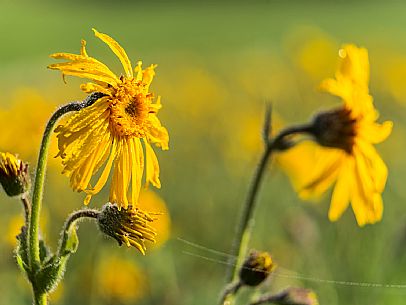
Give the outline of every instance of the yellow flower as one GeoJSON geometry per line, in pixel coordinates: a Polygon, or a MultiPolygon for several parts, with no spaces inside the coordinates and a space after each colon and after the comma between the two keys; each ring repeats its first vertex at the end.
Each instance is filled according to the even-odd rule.
{"type": "Polygon", "coordinates": [[[102,259],[97,269],[97,285],[103,298],[110,304],[133,304],[138,300],[142,299],[148,291],[148,285],[145,273],[133,260],[124,259],[121,257],[117,257],[113,255],[109,255],[107,258],[102,259]]]}
{"type": "MultiPolygon", "coordinates": [[[[7,107],[0,107],[0,121],[3,127],[0,136],[0,147],[5,148],[9,151],[18,152],[19,156],[23,159],[29,162],[34,165],[38,156],[38,147],[41,142],[42,135],[44,131],[44,127],[49,117],[48,114],[54,110],[56,106],[34,88],[28,88],[22,87],[17,89],[4,99],[7,100],[7,107]]],[[[51,140],[50,155],[56,155],[57,151],[57,147],[55,142],[51,140]]],[[[57,163],[50,160],[52,166],[55,166],[57,163]]]]}
{"type": "Polygon", "coordinates": [[[155,213],[159,216],[159,220],[154,223],[154,229],[157,233],[154,244],[151,245],[152,248],[158,247],[165,243],[168,239],[170,235],[171,220],[170,215],[165,202],[160,196],[154,192],[144,189],[140,194],[138,207],[141,210],[147,211],[155,213]]]}
{"type": "Polygon", "coordinates": [[[50,69],[60,70],[64,76],[69,75],[90,79],[94,82],[81,84],[81,89],[87,93],[101,92],[106,95],[96,101],[93,105],[83,109],[71,117],[69,121],[56,129],[58,141],[59,152],[64,168],[63,173],[70,177],[71,187],[76,191],[83,191],[87,193],[85,204],[89,203],[91,196],[99,192],[106,183],[110,172],[113,167],[113,173],[109,201],[125,208],[130,204],[135,208],[138,199],[144,167],[144,148],[145,150],[146,184],[150,183],[156,187],[160,187],[158,160],[151,146],[151,142],[164,150],[168,149],[169,136],[166,129],[162,126],[156,115],[161,106],[159,97],[153,104],[153,94],[149,92],[149,88],[155,74],[154,69],[157,65],[152,65],[143,70],[140,60],[133,70],[130,62],[124,50],[117,42],[107,35],[94,31],[95,35],[110,47],[122,63],[126,75],[118,77],[104,64],[88,55],[85,48],[86,42],[82,40],[81,54],[59,53],[52,54],[51,58],[68,60],[66,62],[49,65],[50,69]],[[91,178],[104,163],[104,168],[98,180],[92,188],[90,182],[91,178]]]}
{"type": "Polygon", "coordinates": [[[318,197],[335,182],[329,213],[329,219],[334,222],[339,218],[351,202],[358,225],[372,224],[382,219],[383,209],[382,194],[387,178],[388,171],[385,164],[375,149],[373,145],[384,141],[392,131],[392,122],[376,123],[378,116],[368,89],[369,75],[369,64],[367,50],[353,45],[346,45],[339,51],[340,63],[335,79],[327,79],[321,83],[321,89],[342,98],[344,104],[337,109],[317,115],[313,123],[313,133],[318,143],[325,147],[321,149],[316,163],[307,183],[299,192],[303,198],[318,197]]]}

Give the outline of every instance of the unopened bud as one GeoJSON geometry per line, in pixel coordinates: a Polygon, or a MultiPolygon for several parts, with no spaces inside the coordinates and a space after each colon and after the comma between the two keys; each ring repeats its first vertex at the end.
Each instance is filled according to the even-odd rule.
{"type": "Polygon", "coordinates": [[[147,213],[136,208],[133,210],[131,205],[126,209],[123,208],[119,209],[116,204],[106,203],[97,218],[100,230],[105,234],[117,240],[119,245],[126,244],[128,247],[132,246],[139,250],[143,254],[145,255],[146,248],[145,244],[145,240],[155,243],[156,230],[148,224],[157,219],[151,216],[157,215],[147,213]]]}
{"type": "Polygon", "coordinates": [[[256,286],[263,282],[274,269],[275,269],[276,265],[274,264],[270,255],[268,252],[261,252],[252,250],[241,268],[239,275],[241,283],[245,285],[252,286],[256,286]]]}
{"type": "Polygon", "coordinates": [[[287,289],[280,295],[283,296],[280,300],[281,302],[278,304],[283,304],[304,305],[319,305],[318,298],[317,300],[317,296],[313,291],[308,289],[292,287],[287,289]]]}
{"type": "Polygon", "coordinates": [[[0,152],[0,182],[8,196],[14,196],[22,194],[28,191],[30,186],[30,179],[28,171],[28,164],[19,159],[14,155],[7,152],[5,153],[0,152]]]}

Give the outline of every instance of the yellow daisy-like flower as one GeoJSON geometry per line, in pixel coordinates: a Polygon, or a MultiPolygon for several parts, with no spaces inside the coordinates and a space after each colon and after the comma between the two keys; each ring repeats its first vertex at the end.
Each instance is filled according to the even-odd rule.
{"type": "Polygon", "coordinates": [[[144,169],[144,148],[145,150],[146,184],[150,183],[156,187],[160,187],[158,160],[151,146],[151,142],[164,150],[168,149],[169,136],[167,130],[161,124],[156,114],[161,107],[159,98],[153,103],[153,94],[149,92],[149,88],[155,74],[154,70],[157,65],[152,65],[143,70],[141,61],[133,69],[125,51],[114,39],[93,29],[96,36],[109,46],[122,63],[126,75],[118,77],[106,65],[87,54],[86,43],[83,39],[80,54],[60,53],[51,54],[51,58],[68,60],[67,62],[52,64],[48,68],[62,71],[63,76],[70,75],[89,79],[94,82],[81,84],[81,89],[87,93],[99,92],[105,94],[92,105],[81,110],[70,118],[66,124],[58,126],[56,130],[58,141],[59,152],[64,168],[63,173],[70,177],[71,187],[76,191],[83,191],[87,193],[85,204],[89,203],[91,196],[99,192],[106,183],[110,172],[113,167],[113,173],[109,201],[125,208],[130,204],[135,207],[137,203],[144,169]],[[92,188],[90,182],[92,177],[104,163],[104,168],[98,180],[92,188]]]}
{"type": "Polygon", "coordinates": [[[369,93],[368,87],[369,77],[369,64],[367,50],[353,45],[346,45],[339,51],[340,63],[335,79],[327,79],[321,83],[321,89],[327,92],[342,98],[344,104],[340,108],[317,115],[313,124],[313,133],[318,143],[328,148],[321,149],[315,166],[308,183],[301,190],[300,194],[303,198],[316,197],[322,194],[335,182],[329,213],[329,219],[334,222],[339,218],[351,202],[358,225],[372,224],[382,219],[383,209],[382,194],[387,178],[388,171],[385,164],[375,149],[373,144],[379,143],[385,140],[391,132],[393,123],[389,121],[379,124],[375,122],[379,115],[374,107],[372,97],[369,93]]]}

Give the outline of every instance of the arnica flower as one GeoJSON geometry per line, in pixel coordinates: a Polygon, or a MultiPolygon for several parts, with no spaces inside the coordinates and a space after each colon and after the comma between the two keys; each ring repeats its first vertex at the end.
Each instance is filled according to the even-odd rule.
{"type": "Polygon", "coordinates": [[[339,51],[340,61],[339,68],[334,79],[327,79],[321,83],[321,89],[327,92],[342,98],[344,104],[336,109],[318,114],[313,121],[312,133],[319,144],[324,146],[307,183],[300,193],[302,197],[306,198],[319,196],[324,192],[335,182],[329,213],[329,219],[334,222],[339,218],[351,202],[358,225],[372,224],[382,219],[383,209],[382,194],[387,179],[388,171],[385,164],[375,149],[373,145],[383,141],[390,135],[393,123],[389,121],[380,124],[376,123],[379,114],[374,107],[372,97],[369,93],[368,87],[369,77],[369,64],[367,50],[353,45],[346,45],[339,51]]]}
{"type": "Polygon", "coordinates": [[[30,186],[30,179],[28,171],[28,165],[14,155],[10,153],[6,152],[7,153],[0,152],[0,183],[3,187],[8,196],[14,196],[22,194],[28,191],[30,186]]]}
{"type": "Polygon", "coordinates": [[[97,219],[100,230],[105,234],[117,240],[120,246],[124,243],[129,247],[133,246],[137,249],[144,255],[146,250],[145,242],[146,240],[155,243],[155,237],[157,234],[154,228],[148,224],[157,219],[153,218],[157,214],[149,214],[137,208],[133,210],[130,205],[127,209],[123,208],[119,209],[115,204],[107,203],[99,214],[97,219]]]}
{"type": "Polygon", "coordinates": [[[148,91],[155,74],[154,70],[157,65],[152,65],[143,70],[141,61],[133,69],[125,51],[116,41],[107,35],[94,31],[95,35],[110,47],[110,48],[120,60],[126,74],[118,77],[103,63],[92,57],[88,56],[86,49],[86,43],[83,39],[80,54],[60,53],[51,54],[51,58],[68,60],[67,62],[52,64],[48,68],[62,71],[63,76],[68,75],[89,79],[94,82],[81,84],[81,89],[88,94],[98,92],[105,94],[92,105],[81,110],[70,118],[66,123],[56,128],[59,152],[64,168],[63,173],[70,177],[71,187],[76,191],[83,191],[87,193],[85,204],[89,203],[91,196],[99,192],[106,183],[110,172],[113,167],[113,173],[109,201],[125,208],[130,204],[135,208],[137,203],[144,169],[144,148],[145,150],[145,175],[146,185],[150,183],[156,187],[160,187],[158,160],[151,146],[153,144],[167,151],[169,138],[167,130],[161,124],[156,114],[161,107],[159,98],[153,103],[154,95],[148,91]],[[97,182],[92,187],[90,183],[92,177],[104,163],[104,168],[97,182]]]}

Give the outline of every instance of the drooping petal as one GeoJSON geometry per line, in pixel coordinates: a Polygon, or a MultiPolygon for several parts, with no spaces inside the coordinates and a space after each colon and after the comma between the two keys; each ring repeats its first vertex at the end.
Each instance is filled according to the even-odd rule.
{"type": "Polygon", "coordinates": [[[84,191],[88,194],[87,195],[84,202],[87,205],[90,201],[92,196],[98,193],[103,187],[106,183],[108,179],[113,163],[116,158],[117,154],[117,144],[116,146],[114,142],[111,146],[111,150],[108,161],[107,162],[103,171],[94,187],[86,190],[84,191]]]}
{"type": "Polygon", "coordinates": [[[158,118],[155,114],[150,114],[148,118],[148,123],[147,121],[148,127],[147,140],[152,143],[159,147],[163,150],[167,150],[170,148],[168,147],[169,137],[168,132],[166,128],[162,126],[158,118]]]}
{"type": "Polygon", "coordinates": [[[381,124],[374,122],[373,123],[367,122],[363,127],[365,128],[359,128],[358,132],[358,136],[364,140],[373,144],[377,144],[382,142],[391,134],[393,126],[393,122],[391,121],[385,121],[385,122],[381,124]]]}
{"type": "Polygon", "coordinates": [[[71,62],[67,62],[48,65],[48,69],[59,70],[65,75],[75,76],[89,79],[109,84],[115,88],[120,81],[114,73],[110,71],[107,67],[102,64],[89,59],[91,57],[87,57],[80,60],[76,60],[71,62]]]}
{"type": "Polygon", "coordinates": [[[150,144],[146,141],[144,141],[145,146],[146,150],[146,186],[150,183],[154,186],[160,189],[161,185],[159,178],[159,164],[156,156],[150,144]]]}
{"type": "Polygon", "coordinates": [[[381,193],[384,189],[386,182],[388,174],[388,170],[386,165],[381,158],[374,147],[370,143],[360,140],[356,144],[359,148],[359,152],[364,156],[365,166],[368,173],[372,180],[374,185],[375,191],[381,193]]]}
{"type": "Polygon", "coordinates": [[[329,154],[323,154],[323,157],[319,159],[313,171],[308,183],[299,191],[299,196],[304,199],[308,199],[317,198],[321,196],[331,185],[335,180],[339,172],[340,167],[343,161],[344,153],[336,149],[329,149],[329,154]]]}
{"type": "Polygon", "coordinates": [[[134,138],[129,140],[129,153],[131,157],[132,182],[131,191],[131,202],[134,209],[138,203],[138,200],[141,187],[143,172],[143,152],[141,144],[139,138],[134,138]]]}
{"type": "Polygon", "coordinates": [[[336,184],[333,191],[332,198],[329,210],[328,216],[330,221],[337,221],[349,205],[351,189],[353,182],[352,174],[354,169],[353,158],[346,158],[341,167],[338,175],[336,184]]]}

